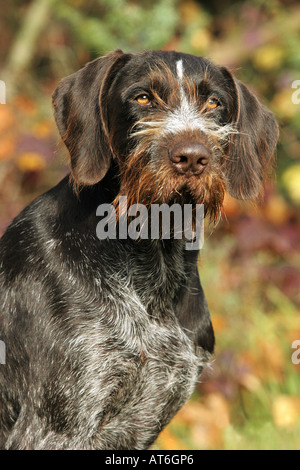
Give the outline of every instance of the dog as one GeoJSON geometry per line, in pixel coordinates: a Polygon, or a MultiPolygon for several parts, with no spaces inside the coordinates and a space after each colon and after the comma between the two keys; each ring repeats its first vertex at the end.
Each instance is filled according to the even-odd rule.
{"type": "Polygon", "coordinates": [[[219,218],[226,189],[234,198],[255,200],[262,195],[264,182],[273,165],[278,128],[274,115],[227,68],[216,65],[206,58],[170,51],[146,51],[133,55],[118,50],[91,62],[77,72],[61,81],[53,95],[54,114],[59,132],[70,156],[70,174],[23,210],[6,230],[1,241],[1,287],[0,338],[6,348],[6,363],[0,365],[0,440],[2,449],[147,449],[191,395],[202,371],[212,358],[215,339],[208,308],[197,270],[198,250],[185,250],[185,237],[165,239],[98,238],[96,234],[98,205],[108,204],[115,208],[118,222],[121,195],[126,196],[127,205],[142,204],[149,210],[153,204],[203,205],[206,216],[216,223],[219,218]]]}

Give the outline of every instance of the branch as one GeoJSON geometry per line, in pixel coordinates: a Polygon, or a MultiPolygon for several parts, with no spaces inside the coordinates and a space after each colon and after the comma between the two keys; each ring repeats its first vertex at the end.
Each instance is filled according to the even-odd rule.
{"type": "Polygon", "coordinates": [[[28,68],[38,46],[38,40],[48,21],[51,10],[53,5],[56,0],[33,0],[27,10],[20,29],[12,46],[4,69],[0,78],[3,79],[6,84],[7,96],[11,97],[15,94],[19,84],[21,83],[23,78],[22,75],[28,68]]]}

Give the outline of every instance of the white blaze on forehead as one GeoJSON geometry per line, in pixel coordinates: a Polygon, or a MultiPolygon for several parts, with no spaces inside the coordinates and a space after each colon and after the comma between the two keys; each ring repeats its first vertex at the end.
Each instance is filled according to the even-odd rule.
{"type": "Polygon", "coordinates": [[[184,71],[183,67],[183,63],[182,59],[181,59],[176,62],[176,64],[177,76],[180,81],[182,81],[183,77],[183,73],[184,71]]]}
{"type": "Polygon", "coordinates": [[[174,110],[169,112],[169,114],[166,120],[166,125],[164,133],[175,133],[187,130],[197,130],[206,131],[205,119],[201,116],[195,105],[191,102],[189,98],[186,94],[183,87],[184,68],[182,58],[176,62],[176,67],[177,77],[180,83],[180,105],[174,110]]]}

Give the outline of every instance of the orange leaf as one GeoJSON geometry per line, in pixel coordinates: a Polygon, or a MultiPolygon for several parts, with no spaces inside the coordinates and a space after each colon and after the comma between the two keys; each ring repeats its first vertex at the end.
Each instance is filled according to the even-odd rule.
{"type": "Polygon", "coordinates": [[[34,125],[33,131],[34,135],[40,138],[44,138],[49,136],[53,130],[53,125],[51,120],[44,120],[40,122],[39,122],[34,125]]]}
{"type": "Polygon", "coordinates": [[[15,105],[18,109],[19,110],[26,113],[27,114],[31,115],[35,114],[35,113],[37,109],[37,105],[30,99],[21,95],[19,95],[15,98],[14,103],[15,105]]]}
{"type": "Polygon", "coordinates": [[[36,153],[32,152],[26,152],[28,153],[24,153],[18,158],[17,163],[18,168],[23,172],[36,171],[40,171],[44,169],[46,165],[44,158],[40,155],[36,153]]]}
{"type": "Polygon", "coordinates": [[[9,105],[0,105],[0,133],[10,128],[14,125],[15,121],[13,113],[9,105]]]}
{"type": "Polygon", "coordinates": [[[12,155],[14,151],[16,143],[14,137],[11,135],[8,135],[0,137],[0,160],[9,159],[12,155]]]}
{"type": "Polygon", "coordinates": [[[225,196],[223,206],[223,210],[227,216],[236,216],[240,214],[240,212],[241,212],[239,203],[232,197],[227,193],[225,193],[225,196]]]}
{"type": "Polygon", "coordinates": [[[224,317],[220,315],[212,315],[212,319],[211,317],[213,327],[215,332],[220,331],[227,327],[227,323],[224,317]]]}
{"type": "Polygon", "coordinates": [[[156,443],[161,450],[188,450],[188,447],[179,439],[172,433],[169,426],[163,430],[160,434],[156,442],[156,443]]]}

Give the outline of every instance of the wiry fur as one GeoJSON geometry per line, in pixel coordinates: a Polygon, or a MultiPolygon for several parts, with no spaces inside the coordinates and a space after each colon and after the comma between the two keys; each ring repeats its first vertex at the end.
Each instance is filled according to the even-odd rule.
{"type": "Polygon", "coordinates": [[[253,198],[261,193],[264,176],[271,161],[277,138],[277,126],[272,115],[227,69],[215,66],[207,59],[172,52],[148,51],[135,55],[116,51],[92,62],[60,83],[53,96],[54,113],[59,131],[70,155],[71,175],[26,208],[12,223],[3,236],[0,246],[0,340],[6,344],[6,364],[0,366],[0,447],[6,449],[144,449],[151,445],[159,433],[190,396],[201,372],[213,354],[214,338],[208,309],[197,271],[197,252],[185,250],[184,240],[165,240],[97,239],[97,206],[106,203],[118,205],[120,196],[127,196],[129,206],[140,201],[150,209],[152,203],[204,204],[206,212],[214,220],[218,219],[226,188],[236,197],[253,198]],[[208,158],[200,172],[180,172],[171,161],[172,149],[182,142],[202,145],[208,158]],[[152,99],[150,107],[141,107],[135,98],[141,93],[148,93],[152,99]],[[211,95],[219,97],[222,106],[213,111],[208,108],[208,100],[211,95]]]}

